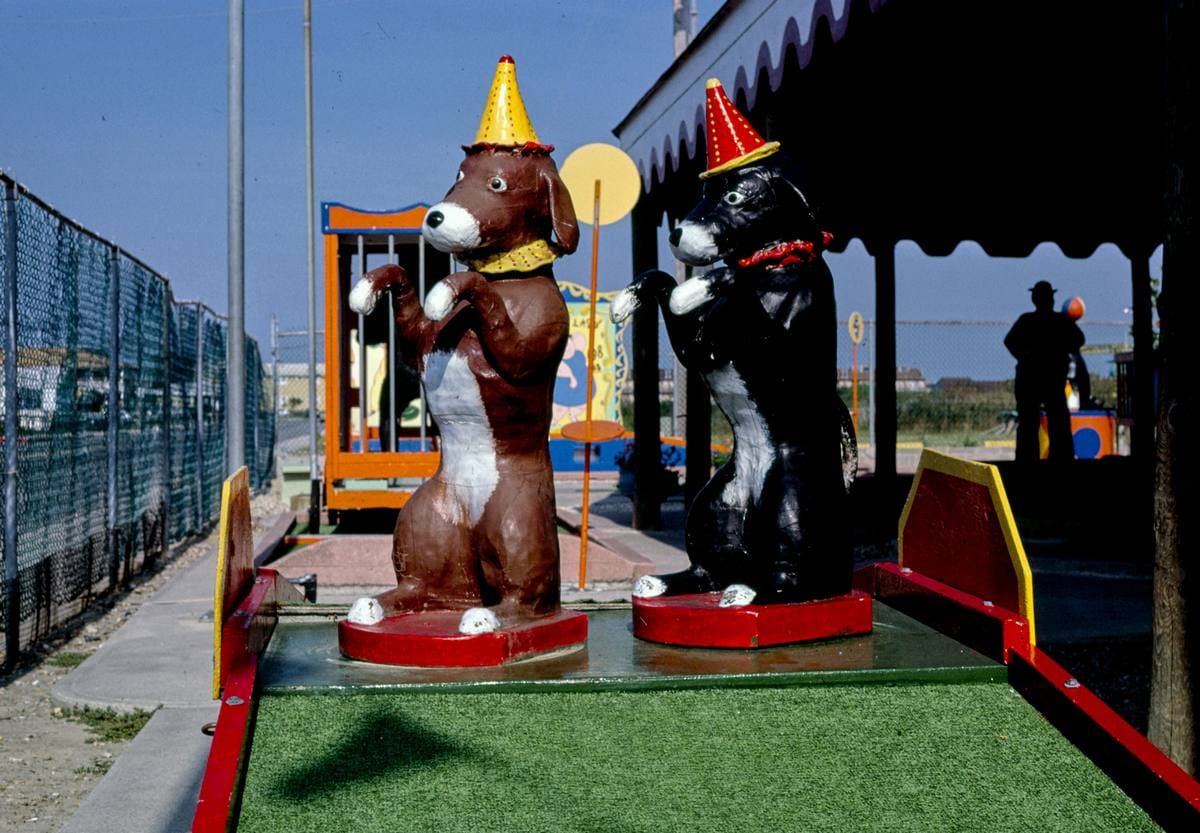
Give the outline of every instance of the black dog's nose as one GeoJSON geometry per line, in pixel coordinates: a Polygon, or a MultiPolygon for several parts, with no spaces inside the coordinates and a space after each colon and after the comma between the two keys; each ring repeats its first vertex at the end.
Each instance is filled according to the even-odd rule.
{"type": "Polygon", "coordinates": [[[439,211],[432,211],[427,213],[425,220],[425,222],[429,227],[434,228],[438,227],[445,219],[443,213],[439,211]]]}
{"type": "Polygon", "coordinates": [[[677,246],[681,240],[682,232],[681,227],[677,226],[670,231],[669,240],[672,245],[677,246]]]}

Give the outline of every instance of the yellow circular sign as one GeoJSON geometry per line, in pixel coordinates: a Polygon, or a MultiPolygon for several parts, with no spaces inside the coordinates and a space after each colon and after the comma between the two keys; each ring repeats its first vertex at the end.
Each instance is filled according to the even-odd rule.
{"type": "Polygon", "coordinates": [[[856,311],[851,313],[847,322],[849,332],[851,339],[854,344],[861,344],[864,333],[864,320],[860,312],[856,311]]]}
{"type": "Polygon", "coordinates": [[[560,175],[572,198],[577,218],[580,222],[590,224],[594,215],[595,183],[598,179],[601,184],[599,224],[606,225],[619,220],[632,210],[641,192],[641,181],[635,164],[630,157],[617,147],[602,143],[594,143],[580,147],[570,154],[560,168],[560,175]]]}

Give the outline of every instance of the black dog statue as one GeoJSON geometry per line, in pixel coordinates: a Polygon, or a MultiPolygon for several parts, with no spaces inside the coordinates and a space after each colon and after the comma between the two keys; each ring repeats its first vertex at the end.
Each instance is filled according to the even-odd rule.
{"type": "Polygon", "coordinates": [[[670,341],[681,363],[702,373],[716,402],[732,426],[735,440],[732,457],[698,493],[687,518],[686,543],[691,566],[680,573],[642,577],[633,590],[639,598],[722,591],[721,607],[809,601],[837,596],[850,592],[852,564],[846,524],[846,496],[858,457],[850,418],[836,391],[836,318],[832,276],[820,254],[827,242],[775,143],[766,143],[745,122],[714,79],[708,88],[708,163],[701,200],[670,235],[672,250],[681,261],[701,267],[723,259],[726,264],[677,285],[673,277],[656,269],[643,274],[613,300],[612,318],[623,321],[643,302],[659,302],[670,341]]]}

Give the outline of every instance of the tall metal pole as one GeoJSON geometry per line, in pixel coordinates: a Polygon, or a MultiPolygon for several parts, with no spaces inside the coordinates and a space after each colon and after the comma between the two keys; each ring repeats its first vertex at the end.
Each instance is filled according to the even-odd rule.
{"type": "Polygon", "coordinates": [[[305,0],[303,34],[305,58],[306,168],[308,333],[308,411],[309,431],[310,531],[315,532],[319,525],[320,501],[320,475],[318,467],[317,372],[316,309],[317,292],[315,260],[316,229],[315,206],[314,139],[312,56],[311,0],[305,0]]]}
{"type": "Polygon", "coordinates": [[[19,428],[18,413],[17,346],[17,235],[16,184],[7,180],[4,184],[5,239],[4,244],[6,293],[4,359],[4,475],[4,580],[6,605],[5,628],[6,637],[5,670],[15,665],[20,649],[20,594],[17,543],[17,436],[19,428]]]}
{"type": "Polygon", "coordinates": [[[245,399],[244,240],[244,40],[244,0],[229,0],[228,113],[228,327],[226,381],[226,450],[227,474],[231,474],[245,464],[245,399]]]}

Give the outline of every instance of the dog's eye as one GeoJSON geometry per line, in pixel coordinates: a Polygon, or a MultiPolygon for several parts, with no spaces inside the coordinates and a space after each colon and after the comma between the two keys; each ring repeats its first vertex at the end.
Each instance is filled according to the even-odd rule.
{"type": "Polygon", "coordinates": [[[726,193],[723,198],[724,202],[729,205],[734,206],[742,204],[746,199],[745,195],[738,191],[734,190],[726,193]]]}
{"type": "Polygon", "coordinates": [[[493,191],[502,192],[507,189],[507,183],[502,177],[493,177],[489,182],[489,186],[493,191]]]}
{"type": "Polygon", "coordinates": [[[456,182],[461,182],[464,178],[465,174],[462,170],[459,170],[456,177],[456,182]]]}

